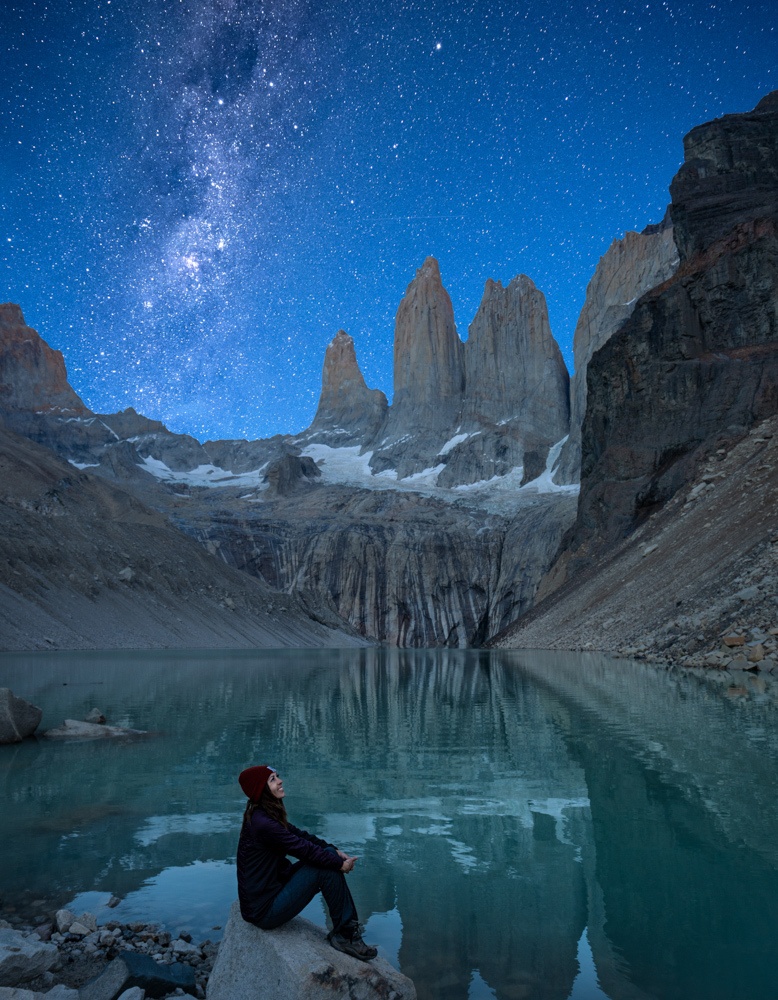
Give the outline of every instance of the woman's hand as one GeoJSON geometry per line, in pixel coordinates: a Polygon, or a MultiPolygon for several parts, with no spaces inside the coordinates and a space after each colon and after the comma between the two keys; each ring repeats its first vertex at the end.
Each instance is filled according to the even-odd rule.
{"type": "Polygon", "coordinates": [[[340,871],[343,873],[348,873],[353,870],[355,863],[358,859],[357,857],[350,857],[342,852],[338,851],[339,856],[344,859],[340,871]]]}

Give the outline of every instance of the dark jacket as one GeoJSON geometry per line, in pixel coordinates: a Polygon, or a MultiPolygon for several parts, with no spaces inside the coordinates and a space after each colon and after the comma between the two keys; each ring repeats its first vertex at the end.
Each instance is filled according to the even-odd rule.
{"type": "Polygon", "coordinates": [[[325,841],[290,824],[286,827],[268,816],[261,808],[256,808],[248,821],[244,821],[240,835],[237,853],[237,869],[238,891],[241,913],[244,919],[251,922],[261,919],[289,877],[292,867],[286,856],[290,855],[314,866],[339,871],[343,862],[325,841]]]}

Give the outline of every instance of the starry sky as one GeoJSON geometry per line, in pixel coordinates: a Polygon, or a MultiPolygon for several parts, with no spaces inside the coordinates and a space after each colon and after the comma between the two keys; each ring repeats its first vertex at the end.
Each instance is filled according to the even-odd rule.
{"type": "Polygon", "coordinates": [[[698,0],[593,2],[444,0],[363,0],[358,4],[286,0],[3,0],[0,57],[0,300],[20,303],[28,323],[65,355],[71,382],[92,409],[106,413],[129,406],[199,438],[265,436],[304,429],[316,410],[325,346],[341,326],[353,336],[366,381],[391,396],[393,323],[404,290],[427,255],[437,256],[463,340],[489,276],[506,283],[518,273],[528,274],[546,295],[553,332],[572,368],[572,334],[588,280],[612,239],[661,219],[668,201],[668,186],[683,157],[682,137],[691,127],[725,113],[749,110],[778,84],[778,38],[774,1],[706,3],[698,0]]]}

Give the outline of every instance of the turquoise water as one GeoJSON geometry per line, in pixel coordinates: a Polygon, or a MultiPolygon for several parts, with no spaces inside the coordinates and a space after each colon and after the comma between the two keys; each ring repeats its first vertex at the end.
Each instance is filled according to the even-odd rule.
{"type": "MultiPolygon", "coordinates": [[[[201,938],[217,938],[235,894],[234,855],[243,802],[235,776],[247,763],[268,762],[282,770],[291,819],[361,858],[350,881],[370,941],[416,982],[420,1000],[573,998],[577,1000],[758,1000],[778,995],[778,729],[772,692],[763,680],[678,675],[591,654],[368,650],[346,651],[72,653],[0,655],[0,683],[41,706],[44,728],[99,706],[113,723],[151,731],[142,741],[67,744],[36,740],[0,749],[2,863],[0,895],[5,903],[38,900],[92,909],[102,918],[157,920],[201,938]],[[103,907],[112,893],[122,898],[115,911],[103,907]]],[[[307,915],[323,924],[324,910],[315,901],[307,915]]]]}

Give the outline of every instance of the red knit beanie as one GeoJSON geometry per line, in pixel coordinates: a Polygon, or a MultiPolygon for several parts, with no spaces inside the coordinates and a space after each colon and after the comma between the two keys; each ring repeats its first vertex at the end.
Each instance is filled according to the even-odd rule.
{"type": "Polygon", "coordinates": [[[277,773],[275,769],[266,765],[259,765],[250,767],[242,771],[239,776],[239,783],[245,795],[253,802],[258,801],[271,774],[277,773]]]}

